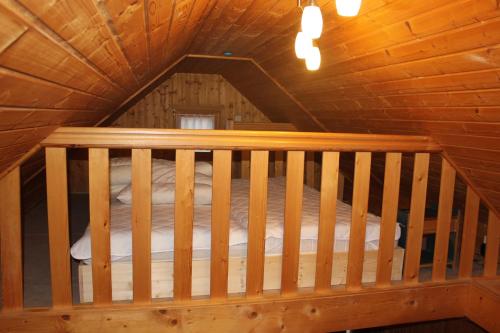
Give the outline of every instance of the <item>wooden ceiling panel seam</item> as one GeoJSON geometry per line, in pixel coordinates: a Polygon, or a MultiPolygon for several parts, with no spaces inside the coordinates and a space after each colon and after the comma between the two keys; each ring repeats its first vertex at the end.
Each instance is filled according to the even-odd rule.
{"type": "Polygon", "coordinates": [[[26,8],[13,0],[3,0],[1,5],[32,28],[45,37],[53,42],[54,44],[63,49],[77,60],[86,66],[107,82],[112,86],[122,91],[123,94],[127,90],[117,84],[105,73],[98,68],[77,50],[72,47],[71,45],[61,38],[26,8]]]}

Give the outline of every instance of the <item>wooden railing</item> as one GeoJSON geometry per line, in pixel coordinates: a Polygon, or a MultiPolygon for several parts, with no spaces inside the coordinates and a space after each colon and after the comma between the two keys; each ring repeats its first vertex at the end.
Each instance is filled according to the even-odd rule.
{"type": "MultiPolygon", "coordinates": [[[[213,179],[212,222],[212,237],[210,293],[211,299],[232,302],[227,298],[228,274],[228,253],[232,152],[236,150],[251,150],[246,297],[240,300],[246,305],[263,295],[265,226],[267,207],[267,186],[269,151],[287,152],[285,214],[281,283],[281,294],[274,301],[297,295],[302,201],[304,178],[305,152],[313,151],[322,153],[320,210],[315,282],[313,295],[334,295],[331,286],[333,248],[340,152],[355,152],[355,163],[351,228],[345,293],[355,293],[364,287],[362,280],[366,223],[368,207],[372,152],[386,152],[386,159],[376,285],[381,290],[393,289],[400,294],[400,286],[391,285],[391,276],[401,171],[402,153],[415,153],[412,190],[403,278],[403,286],[418,286],[430,153],[441,153],[441,147],[427,137],[412,136],[302,133],[278,132],[160,130],[103,128],[60,128],[42,142],[46,152],[47,193],[53,309],[72,307],[68,222],[66,148],[85,148],[89,149],[90,220],[92,247],[93,305],[112,305],[110,241],[109,178],[109,148],[132,148],[132,187],[133,301],[134,305],[151,303],[151,149],[176,149],[176,177],[173,292],[175,301],[191,301],[194,168],[194,149],[213,149],[213,179]]],[[[23,305],[19,167],[0,180],[0,193],[9,193],[0,200],[3,311],[22,309],[23,305]]],[[[432,282],[445,282],[455,177],[455,169],[443,158],[432,282]]],[[[467,194],[459,271],[460,279],[471,278],[480,199],[469,186],[467,194]]],[[[499,219],[490,212],[484,276],[496,276],[500,231],[499,219]]]]}

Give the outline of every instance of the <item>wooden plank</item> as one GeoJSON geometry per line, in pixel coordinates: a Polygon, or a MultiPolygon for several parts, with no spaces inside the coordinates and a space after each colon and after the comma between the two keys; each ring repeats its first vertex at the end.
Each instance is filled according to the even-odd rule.
{"type": "Polygon", "coordinates": [[[464,220],[459,266],[459,278],[468,278],[472,275],[473,261],[476,240],[478,220],[480,202],[480,198],[472,188],[468,185],[466,196],[466,203],[464,216],[464,220]]]}
{"type": "Polygon", "coordinates": [[[151,196],[151,149],[132,149],[132,251],[133,273],[133,303],[151,303],[151,221],[152,217],[151,196]]]}
{"type": "Polygon", "coordinates": [[[339,167],[339,160],[340,154],[337,152],[323,152],[321,183],[320,206],[320,211],[318,231],[318,237],[316,265],[315,280],[315,291],[329,290],[331,286],[331,281],[333,261],[333,248],[335,236],[336,213],[336,209],[338,189],[339,167]]]}
{"type": "Polygon", "coordinates": [[[277,151],[273,154],[275,154],[275,160],[274,164],[275,170],[275,175],[276,177],[285,175],[284,174],[284,158],[285,152],[281,151],[277,151]]]}
{"type": "Polygon", "coordinates": [[[192,272],[192,251],[193,229],[194,205],[194,150],[183,150],[177,149],[176,154],[175,215],[174,236],[174,297],[176,300],[191,299],[192,272]]]}
{"type": "Polygon", "coordinates": [[[47,193],[48,225],[51,275],[52,299],[52,306],[56,308],[59,307],[67,307],[72,305],[71,274],[69,241],[68,210],[67,175],[66,148],[46,148],[46,171],[47,193]]]}
{"type": "Polygon", "coordinates": [[[500,220],[494,213],[490,211],[489,213],[487,234],[486,251],[484,263],[484,276],[489,277],[493,277],[497,275],[497,268],[499,256],[500,246],[500,220]]]}
{"type": "Polygon", "coordinates": [[[115,148],[140,148],[161,149],[165,148],[186,149],[200,149],[265,150],[298,151],[308,150],[325,151],[361,151],[372,152],[376,151],[391,152],[438,152],[442,151],[441,147],[428,136],[332,133],[244,131],[216,130],[209,131],[203,130],[147,129],[119,128],[104,128],[90,127],[86,128],[68,127],[60,127],[40,143],[45,146],[92,147],[115,148]]]}
{"type": "Polygon", "coordinates": [[[109,153],[108,149],[98,148],[90,148],[88,153],[89,157],[89,204],[92,255],[93,304],[110,304],[112,299],[110,241],[110,203],[109,182],[109,153]]]}
{"type": "Polygon", "coordinates": [[[173,304],[169,302],[156,302],[150,305],[141,306],[79,307],[66,311],[40,309],[17,312],[5,313],[0,316],[0,324],[6,332],[53,332],[55,327],[62,331],[85,332],[116,332],[118,328],[125,328],[130,331],[175,332],[186,330],[196,332],[206,331],[223,332],[253,332],[258,326],[258,331],[269,332],[283,330],[291,330],[295,332],[334,332],[353,329],[462,317],[468,295],[469,285],[465,283],[456,282],[431,285],[393,288],[382,290],[367,290],[357,293],[336,292],[322,295],[312,294],[303,294],[284,298],[277,295],[256,299],[236,298],[218,301],[210,300],[173,304]]]}
{"type": "Polygon", "coordinates": [[[285,206],[283,240],[283,256],[281,282],[281,294],[289,294],[297,291],[298,270],[300,247],[300,240],[302,211],[303,189],[304,167],[304,159],[305,155],[303,151],[289,151],[287,157],[287,168],[286,185],[285,206]]]}
{"type": "Polygon", "coordinates": [[[241,178],[248,179],[250,175],[250,155],[251,157],[250,151],[246,150],[242,151],[241,152],[241,178]]]}
{"type": "Polygon", "coordinates": [[[500,312],[500,286],[497,279],[491,280],[473,280],[469,289],[468,296],[465,305],[465,314],[467,318],[479,325],[485,330],[489,332],[500,332],[500,322],[498,319],[498,315],[500,312]]]}
{"type": "Polygon", "coordinates": [[[377,267],[377,286],[386,286],[390,284],[393,261],[395,232],[396,228],[400,185],[402,153],[387,153],[386,156],[382,210],[377,267]]]}
{"type": "Polygon", "coordinates": [[[0,201],[0,236],[1,266],[2,300],[3,310],[17,310],[23,308],[23,275],[22,256],[21,221],[21,193],[20,168],[17,167],[0,179],[0,193],[5,194],[0,201]]]}
{"type": "Polygon", "coordinates": [[[448,254],[449,240],[451,228],[451,224],[456,173],[455,169],[451,166],[447,160],[443,158],[442,160],[441,179],[439,197],[439,202],[437,222],[435,240],[435,244],[433,261],[432,278],[433,281],[442,281],[446,279],[446,270],[448,259],[448,254]]]}
{"type": "Polygon", "coordinates": [[[247,253],[246,296],[256,296],[261,295],[263,290],[264,272],[265,241],[267,208],[268,168],[269,151],[252,151],[251,158],[249,210],[247,253]]]}
{"type": "Polygon", "coordinates": [[[306,184],[311,187],[314,187],[315,183],[315,160],[314,156],[316,154],[312,151],[307,151],[306,154],[306,184]]]}
{"type": "Polygon", "coordinates": [[[423,236],[423,228],[425,216],[425,211],[427,188],[429,164],[430,155],[426,153],[417,153],[415,156],[411,198],[409,219],[408,220],[408,229],[404,269],[403,276],[405,283],[418,283],[422,240],[423,236]]]}
{"type": "Polygon", "coordinates": [[[213,154],[212,208],[211,235],[211,256],[210,295],[212,298],[227,297],[228,269],[229,231],[231,204],[231,165],[232,151],[228,150],[215,150],[213,154]]]}
{"type": "Polygon", "coordinates": [[[347,289],[357,289],[361,288],[363,265],[365,246],[366,221],[368,210],[371,158],[371,153],[367,152],[356,152],[353,191],[352,219],[350,231],[346,285],[347,289]]]}

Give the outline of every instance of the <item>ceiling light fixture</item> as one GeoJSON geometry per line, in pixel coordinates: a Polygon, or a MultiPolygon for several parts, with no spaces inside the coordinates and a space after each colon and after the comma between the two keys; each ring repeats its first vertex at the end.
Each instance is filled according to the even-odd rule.
{"type": "Polygon", "coordinates": [[[303,33],[308,37],[312,39],[317,39],[321,36],[323,25],[323,21],[321,12],[320,8],[316,5],[314,0],[310,0],[308,5],[304,7],[302,15],[301,24],[301,28],[303,33]]]}
{"type": "Polygon", "coordinates": [[[306,68],[310,71],[315,71],[319,69],[320,68],[321,60],[321,55],[320,51],[318,47],[312,47],[309,51],[307,55],[305,60],[306,62],[306,68]]]}
{"type": "Polygon", "coordinates": [[[351,17],[356,16],[359,12],[361,5],[362,0],[336,0],[336,6],[338,15],[343,16],[351,17]]]}
{"type": "Polygon", "coordinates": [[[312,40],[308,37],[301,31],[300,30],[297,34],[295,41],[295,51],[297,58],[301,59],[305,59],[309,51],[313,46],[312,40]]]}

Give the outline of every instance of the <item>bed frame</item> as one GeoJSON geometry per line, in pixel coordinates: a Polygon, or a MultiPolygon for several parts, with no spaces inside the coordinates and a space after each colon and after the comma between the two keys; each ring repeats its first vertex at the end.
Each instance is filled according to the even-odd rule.
{"type": "Polygon", "coordinates": [[[460,255],[458,279],[447,279],[446,270],[455,170],[447,160],[443,159],[435,251],[431,282],[419,281],[420,254],[424,223],[429,154],[441,152],[442,148],[428,137],[411,136],[237,131],[202,131],[103,128],[59,128],[42,142],[46,155],[47,192],[52,295],[52,307],[40,309],[24,308],[21,235],[20,170],[16,167],[0,180],[0,221],[1,267],[3,302],[0,317],[0,331],[16,332],[159,331],[165,332],[252,331],[300,332],[315,331],[324,332],[466,316],[493,332],[499,332],[500,284],[497,268],[500,237],[500,223],[495,211],[489,210],[488,239],[483,276],[472,277],[473,260],[480,198],[469,185],[467,192],[460,255]],[[177,170],[172,298],[152,302],[150,237],[151,233],[151,149],[175,149],[177,170]],[[132,149],[133,224],[132,302],[112,303],[109,221],[109,148],[132,149]],[[66,148],[89,148],[90,219],[92,238],[92,278],[93,304],[72,304],[68,224],[67,170],[66,148]],[[212,252],[210,262],[210,296],[192,298],[192,241],[194,154],[195,149],[213,149],[214,172],[213,220],[221,222],[212,226],[212,252]],[[231,155],[236,150],[251,150],[250,175],[249,231],[245,294],[228,294],[228,237],[231,155]],[[269,150],[287,152],[284,242],[281,269],[280,290],[264,293],[264,239],[269,150]],[[321,204],[314,288],[298,288],[301,202],[306,151],[322,152],[321,204]],[[353,195],[353,214],[345,284],[339,287],[331,287],[333,260],[332,250],[339,156],[340,152],[356,152],[353,195]],[[364,240],[369,188],[371,152],[387,152],[381,228],[375,283],[363,284],[364,240]],[[402,152],[416,152],[409,223],[402,282],[391,281],[398,193],[402,152]]]}

